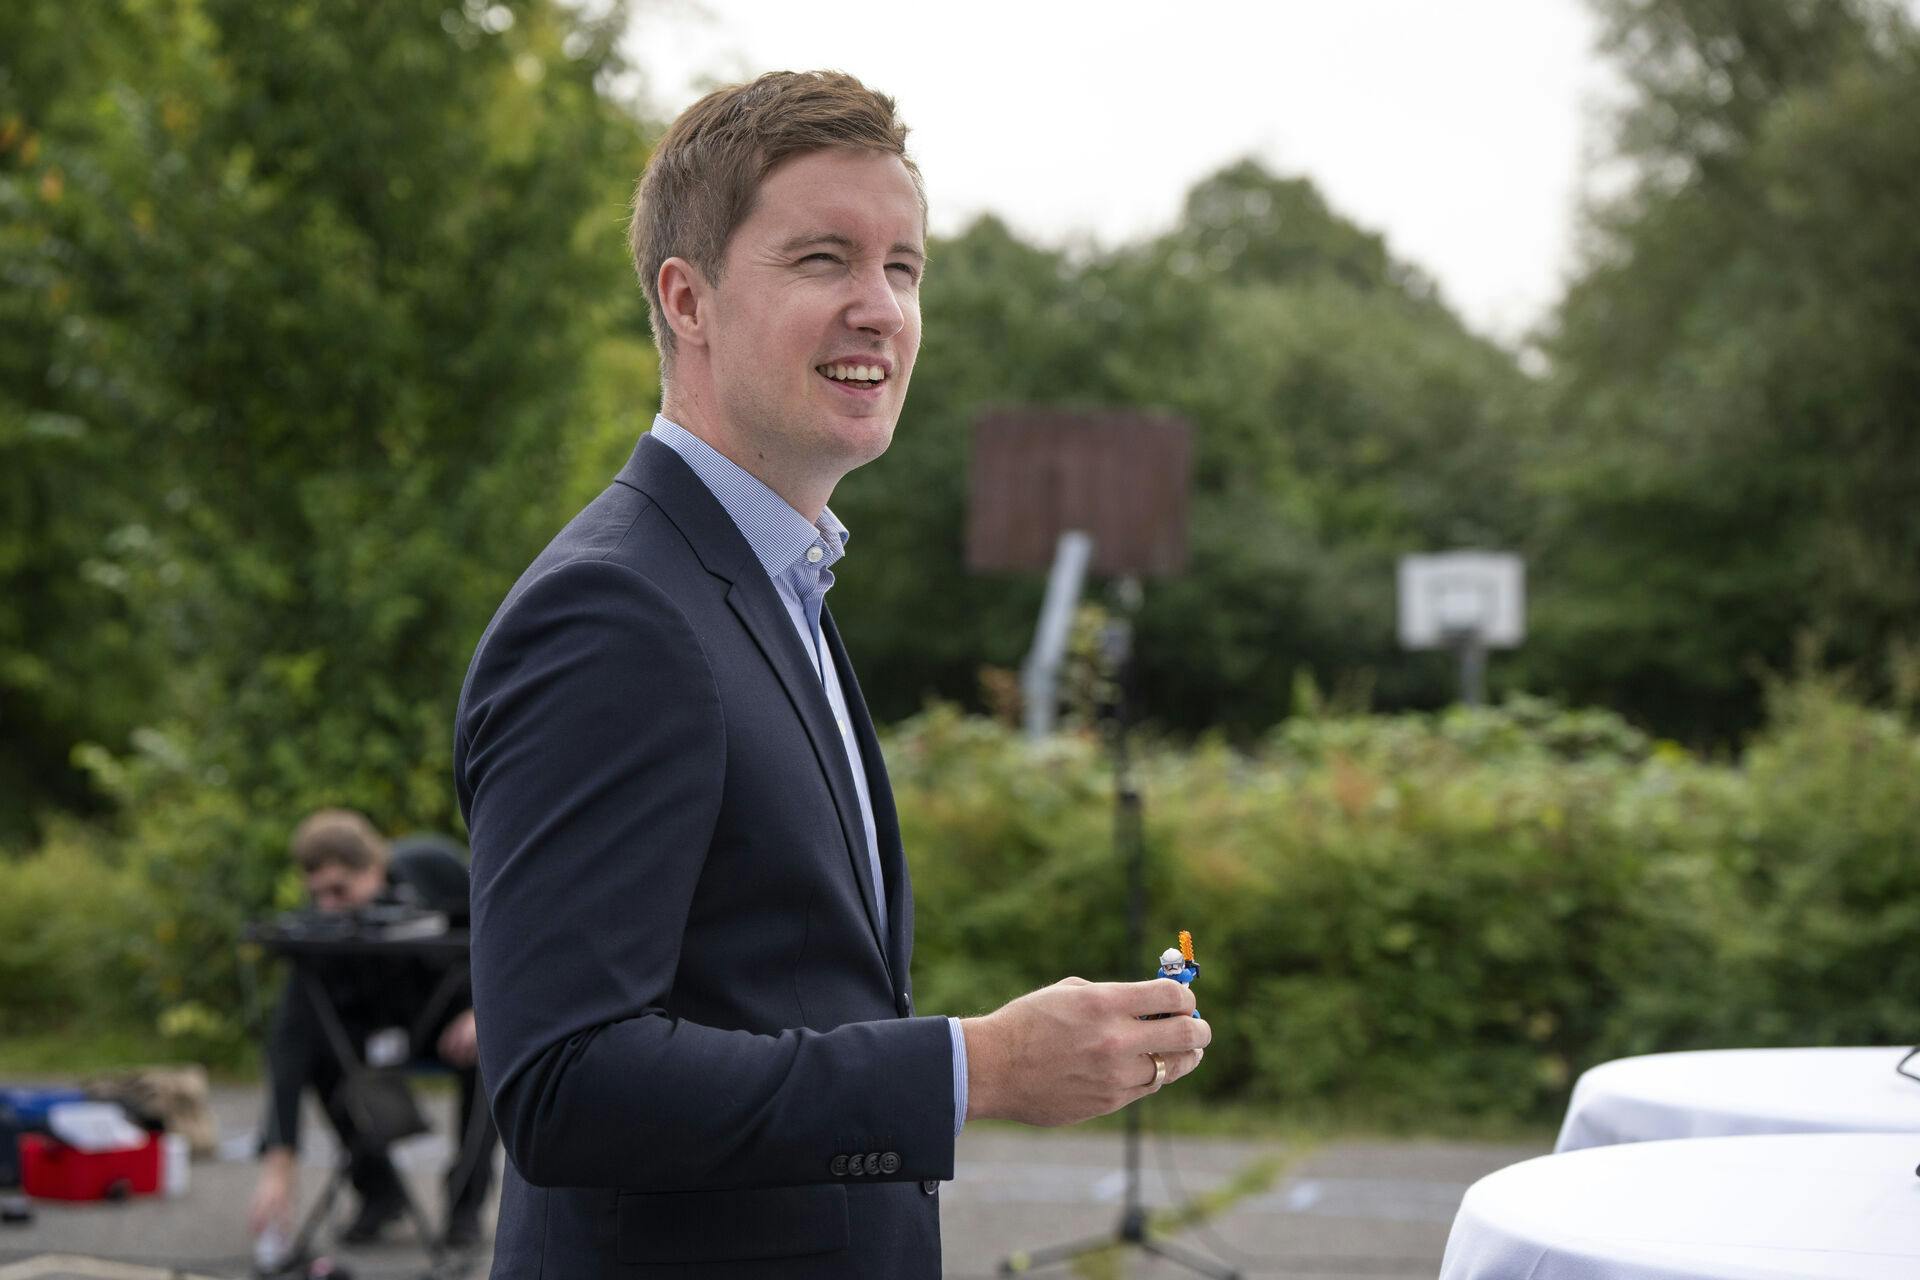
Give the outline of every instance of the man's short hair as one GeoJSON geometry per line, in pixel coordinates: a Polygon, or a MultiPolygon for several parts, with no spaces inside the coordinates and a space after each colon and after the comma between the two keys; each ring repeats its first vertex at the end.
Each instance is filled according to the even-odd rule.
{"type": "Polygon", "coordinates": [[[301,822],[291,841],[292,857],[303,874],[310,874],[326,866],[337,865],[355,871],[386,866],[389,856],[388,844],[366,817],[357,811],[336,808],[317,811],[301,822]]]}
{"type": "Polygon", "coordinates": [[[750,82],[712,91],[679,115],[658,144],[636,188],[629,230],[630,251],[646,297],[655,338],[664,362],[672,357],[674,334],[662,315],[657,276],[665,260],[678,256],[693,264],[709,281],[718,283],[730,235],[752,214],[761,182],[781,163],[800,154],[836,148],[864,149],[899,156],[914,183],[925,221],[926,201],[921,175],[904,148],[908,128],[895,117],[895,101],[843,72],[770,72],[750,82]]]}

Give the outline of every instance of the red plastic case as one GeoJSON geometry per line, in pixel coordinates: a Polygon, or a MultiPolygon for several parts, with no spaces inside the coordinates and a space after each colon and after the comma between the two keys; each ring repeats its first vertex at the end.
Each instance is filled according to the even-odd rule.
{"type": "Polygon", "coordinates": [[[120,1151],[84,1153],[44,1134],[26,1134],[19,1139],[22,1189],[30,1196],[57,1200],[84,1201],[107,1199],[119,1194],[154,1195],[160,1191],[163,1151],[160,1134],[150,1134],[145,1146],[120,1151]]]}

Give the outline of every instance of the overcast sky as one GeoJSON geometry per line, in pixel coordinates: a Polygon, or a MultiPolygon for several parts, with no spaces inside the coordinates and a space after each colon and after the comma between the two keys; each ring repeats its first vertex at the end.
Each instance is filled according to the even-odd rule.
{"type": "Polygon", "coordinates": [[[1159,0],[979,0],[840,9],[782,0],[657,0],[641,5],[628,42],[655,111],[669,118],[709,87],[775,68],[842,68],[896,97],[927,182],[935,232],[951,232],[990,209],[1032,240],[1109,245],[1169,227],[1190,184],[1233,159],[1252,153],[1278,172],[1310,175],[1341,213],[1385,235],[1393,252],[1425,268],[1474,327],[1514,342],[1552,306],[1570,264],[1574,214],[1587,154],[1605,141],[1594,113],[1614,84],[1592,50],[1596,27],[1581,0],[1159,0]]]}

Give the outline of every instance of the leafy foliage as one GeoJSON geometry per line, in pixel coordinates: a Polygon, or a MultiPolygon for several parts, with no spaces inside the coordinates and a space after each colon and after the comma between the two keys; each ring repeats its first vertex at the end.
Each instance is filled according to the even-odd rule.
{"type": "Polygon", "coordinates": [[[1835,663],[1876,667],[1920,625],[1920,456],[1913,423],[1920,372],[1911,355],[1920,341],[1920,251],[1911,232],[1920,215],[1920,139],[1909,125],[1920,105],[1920,36],[1899,7],[1873,2],[1725,5],[1706,0],[1621,0],[1601,6],[1637,94],[1620,127],[1620,150],[1640,176],[1625,195],[1595,211],[1589,268],[1567,295],[1552,333],[1551,417],[1562,427],[1531,480],[1548,514],[1537,536],[1534,640],[1523,660],[1529,681],[1701,739],[1724,738],[1758,720],[1760,669],[1789,666],[1797,636],[1818,635],[1835,663]]]}
{"type": "Polygon", "coordinates": [[[1194,1087],[1207,1095],[1414,1125],[1453,1115],[1505,1121],[1550,1119],[1580,1069],[1626,1053],[1728,1045],[1909,1042],[1918,1032],[1903,996],[1920,976],[1911,944],[1920,878],[1909,852],[1920,835],[1920,813],[1905,782],[1920,759],[1920,735],[1909,722],[1865,707],[1812,677],[1776,691],[1776,719],[1741,762],[1720,764],[1646,737],[1616,717],[1524,700],[1498,709],[1395,716],[1294,718],[1251,755],[1212,740],[1196,750],[1150,749],[1140,770],[1148,820],[1148,945],[1144,956],[1125,956],[1122,872],[1112,853],[1110,783],[1099,742],[1085,735],[1034,748],[990,723],[936,707],[902,726],[889,745],[916,887],[918,986],[924,1008],[974,1014],[1059,975],[1122,980],[1149,976],[1152,957],[1181,928],[1193,931],[1203,975],[1195,991],[1217,1037],[1194,1087]]]}
{"type": "MultiPolygon", "coordinates": [[[[835,495],[858,538],[834,606],[882,720],[930,697],[976,706],[1026,648],[1041,586],[962,568],[969,423],[1009,403],[1168,409],[1196,425],[1193,569],[1149,588],[1141,625],[1154,929],[1194,928],[1220,1036],[1197,1088],[1315,1107],[1544,1116],[1574,1071],[1595,1058],[1704,1044],[1916,1038],[1898,993],[1912,990],[1920,700],[1920,40],[1889,0],[1599,0],[1631,97],[1617,122],[1632,181],[1591,214],[1581,273],[1543,338],[1548,373],[1467,331],[1418,272],[1304,181],[1241,162],[1191,192],[1165,234],[1103,253],[1025,244],[991,217],[933,248],[924,350],[894,450],[835,495]],[[1441,704],[1443,664],[1393,650],[1393,559],[1449,546],[1519,546],[1529,554],[1533,634],[1497,674],[1515,695],[1497,712],[1362,716],[1441,704]],[[1797,644],[1866,674],[1855,693],[1812,669],[1770,686],[1797,644]]],[[[228,1056],[242,1043],[239,923],[292,893],[283,845],[293,821],[319,803],[349,804],[389,827],[451,827],[449,718],[470,645],[511,578],[627,451],[658,385],[620,228],[649,129],[615,89],[622,9],[591,20],[561,0],[20,0],[0,7],[0,1032],[159,1026],[177,1047],[228,1056]]],[[[1135,977],[1112,870],[1105,774],[1094,740],[1071,733],[1039,752],[938,702],[902,726],[891,748],[917,887],[928,1008],[982,1010],[1050,975],[1135,977]]]]}
{"type": "Polygon", "coordinates": [[[0,446],[11,454],[0,542],[0,680],[33,736],[7,737],[3,770],[73,799],[57,768],[75,741],[123,749],[138,726],[153,726],[251,808],[295,812],[324,796],[441,825],[449,819],[447,712],[473,638],[506,584],[579,496],[576,473],[604,475],[630,440],[631,422],[596,430],[614,392],[650,394],[643,321],[624,275],[619,223],[625,185],[644,156],[638,126],[602,94],[612,35],[551,4],[448,9],[437,3],[281,6],[160,0],[112,12],[42,3],[8,7],[15,28],[72,31],[76,64],[7,76],[0,108],[10,142],[0,162],[10,340],[0,384],[0,446]]]}
{"type": "Polygon", "coordinates": [[[291,821],[321,803],[346,803],[410,826],[452,826],[449,713],[472,642],[514,573],[631,445],[630,405],[653,394],[651,353],[619,234],[627,184],[645,157],[641,126],[605,92],[619,13],[598,26],[551,2],[447,7],[437,2],[257,5],[236,0],[156,0],[131,6],[8,5],[0,44],[47,54],[8,62],[0,86],[0,270],[9,340],[1,357],[0,684],[10,727],[0,751],[11,828],[51,802],[106,810],[108,835],[146,884],[154,926],[171,940],[156,953],[152,991],[181,1010],[235,1008],[237,921],[271,902],[291,821]]]}
{"type": "Polygon", "coordinates": [[[907,412],[885,461],[849,476],[834,500],[864,547],[836,587],[834,608],[860,655],[868,696],[883,718],[908,713],[928,694],[973,701],[980,664],[1016,665],[1030,638],[1040,593],[1039,580],[969,579],[963,564],[969,428],[982,410],[1004,404],[1156,407],[1197,425],[1191,573],[1147,590],[1140,697],[1155,720],[1187,731],[1222,725],[1251,736],[1289,711],[1296,670],[1336,687],[1362,682],[1398,704],[1439,703],[1445,696],[1444,668],[1400,656],[1393,646],[1393,560],[1401,553],[1457,545],[1509,544],[1519,536],[1524,503],[1512,486],[1529,387],[1506,353],[1467,332],[1414,270],[1391,259],[1380,240],[1332,212],[1306,180],[1279,178],[1244,160],[1196,185],[1177,228],[1148,243],[1085,258],[1023,245],[991,217],[935,249],[925,297],[925,336],[907,412]]]}
{"type": "MultiPolygon", "coordinates": [[[[1296,716],[1249,753],[1214,737],[1191,749],[1151,742],[1136,764],[1147,820],[1148,937],[1143,955],[1126,950],[1124,883],[1114,855],[1111,776],[1100,740],[1087,730],[1035,747],[997,723],[938,704],[901,725],[886,740],[916,892],[916,986],[923,1009],[969,1016],[1068,973],[1097,980],[1142,978],[1178,929],[1192,930],[1203,973],[1196,993],[1217,1037],[1193,1089],[1209,1098],[1413,1126],[1453,1117],[1504,1122],[1551,1119],[1579,1070],[1622,1054],[1733,1045],[1891,1043],[1920,1038],[1908,996],[1920,974],[1911,942],[1920,910],[1920,808],[1909,782],[1920,762],[1920,733],[1908,719],[1868,707],[1822,676],[1776,686],[1773,721],[1739,761],[1703,759],[1605,713],[1564,711],[1537,700],[1436,714],[1296,716]]],[[[155,742],[113,785],[160,797],[126,846],[95,827],[64,823],[35,855],[15,862],[0,924],[0,1031],[10,1035],[147,1026],[169,1050],[235,1063],[246,1055],[246,1012],[229,959],[247,903],[289,902],[298,889],[280,863],[249,852],[279,835],[276,816],[249,813],[221,789],[198,786],[155,742]]]]}

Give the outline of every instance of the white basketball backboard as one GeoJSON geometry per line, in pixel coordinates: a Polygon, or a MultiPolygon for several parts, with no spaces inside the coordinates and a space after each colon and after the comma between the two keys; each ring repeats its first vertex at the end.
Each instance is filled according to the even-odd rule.
{"type": "Polygon", "coordinates": [[[1524,572],[1521,557],[1507,553],[1457,552],[1402,557],[1398,567],[1399,635],[1402,646],[1411,649],[1452,648],[1475,636],[1485,648],[1517,648],[1524,636],[1524,572]]]}

